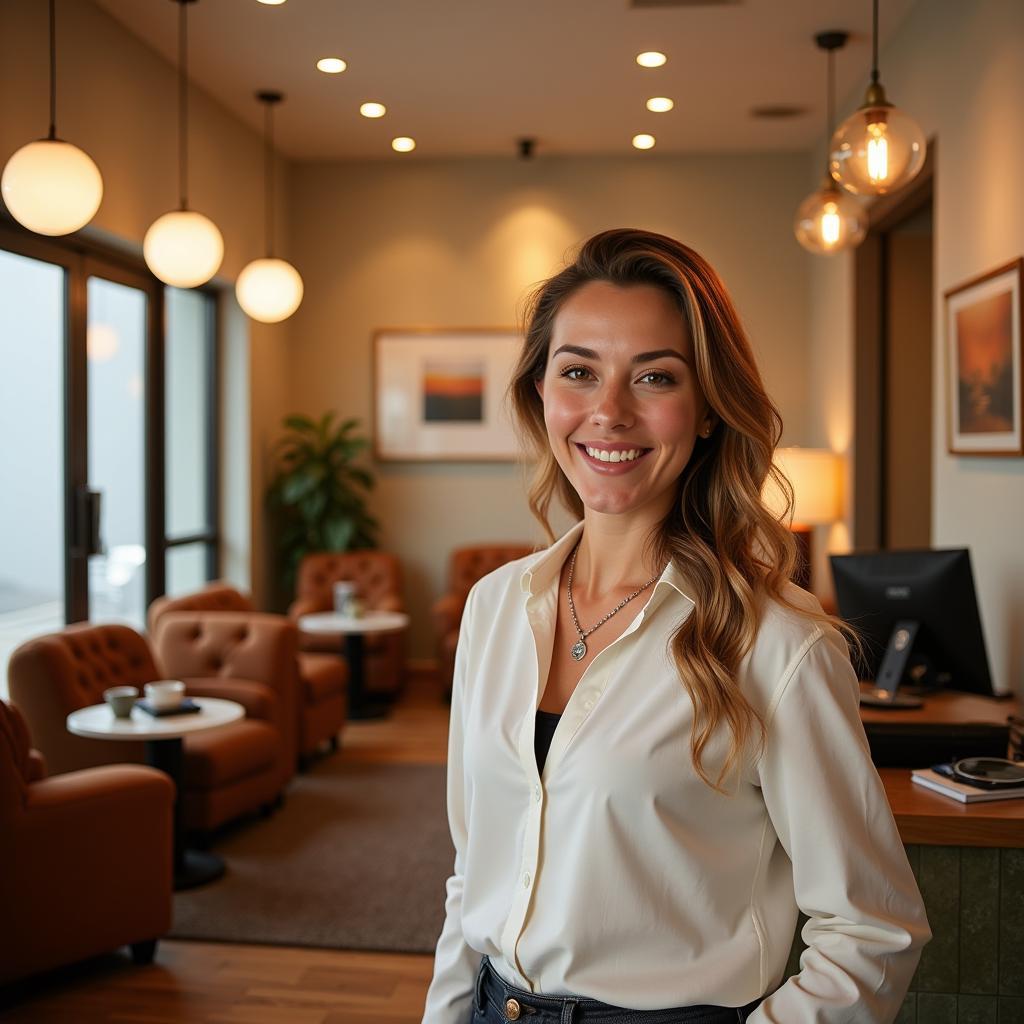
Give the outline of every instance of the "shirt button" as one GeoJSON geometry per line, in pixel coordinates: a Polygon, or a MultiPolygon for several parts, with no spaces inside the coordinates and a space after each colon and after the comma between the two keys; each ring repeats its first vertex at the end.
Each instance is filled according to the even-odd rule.
{"type": "Polygon", "coordinates": [[[542,792],[541,787],[538,783],[534,788],[534,793],[535,799],[538,803],[541,799],[542,792]]]}
{"type": "Polygon", "coordinates": [[[594,697],[588,697],[584,703],[584,709],[589,711],[593,708],[594,704],[594,697]]]}
{"type": "Polygon", "coordinates": [[[529,872],[525,872],[523,878],[523,884],[524,888],[529,888],[531,881],[531,877],[529,872]]]}

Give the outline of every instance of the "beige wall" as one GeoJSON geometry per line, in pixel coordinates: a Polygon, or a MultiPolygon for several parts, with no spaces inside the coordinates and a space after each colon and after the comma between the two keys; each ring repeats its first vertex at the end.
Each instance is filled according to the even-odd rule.
{"type": "MultiPolygon", "coordinates": [[[[330,408],[361,419],[369,431],[371,411],[371,333],[380,326],[451,326],[512,325],[527,286],[557,270],[569,248],[597,230],[617,226],[647,227],[680,237],[710,259],[729,286],[752,337],[769,388],[783,411],[789,443],[806,443],[808,258],[793,239],[791,219],[803,192],[806,156],[798,154],[675,158],[640,153],[623,158],[429,161],[298,164],[291,173],[291,233],[293,249],[306,277],[307,294],[291,330],[290,409],[316,415],[330,408]]],[[[386,463],[374,466],[380,480],[371,505],[382,524],[382,545],[400,555],[407,572],[407,597],[413,617],[412,652],[416,658],[433,655],[429,605],[443,590],[446,561],[451,548],[474,541],[541,538],[526,508],[523,474],[516,466],[445,463],[429,465],[386,463]]]]}
{"type": "MultiPolygon", "coordinates": [[[[213,218],[225,239],[225,259],[217,280],[225,289],[222,305],[225,345],[224,458],[226,463],[224,505],[225,571],[240,584],[253,586],[261,600],[266,588],[266,568],[261,558],[251,566],[250,550],[260,551],[264,540],[261,502],[249,499],[263,490],[267,468],[267,450],[285,406],[288,368],[288,325],[266,326],[248,321],[235,303],[230,283],[248,261],[263,254],[262,142],[261,138],[194,86],[190,94],[190,200],[192,207],[213,218]]],[[[58,133],[83,148],[95,159],[105,179],[104,202],[85,234],[120,244],[141,257],[141,241],[150,223],[177,204],[177,70],[88,0],[58,4],[58,133]]],[[[46,134],[48,123],[48,6],[39,0],[4,0],[0,17],[0,167],[19,146],[46,134]]],[[[277,232],[282,252],[287,252],[285,194],[288,166],[281,162],[278,175],[282,198],[277,232]]],[[[169,31],[177,25],[169,3],[169,31]]]]}
{"type": "MultiPolygon", "coordinates": [[[[934,205],[933,460],[932,545],[970,547],[995,686],[1024,693],[1024,552],[1020,525],[1024,511],[1024,459],[953,456],[947,453],[943,291],[1024,253],[1024,193],[1020,186],[1020,169],[1024,164],[1024,137],[1019,128],[1024,99],[1024,5],[1017,0],[929,0],[917,4],[881,56],[882,79],[891,99],[918,119],[927,136],[937,138],[934,205]]],[[[852,404],[852,262],[848,257],[835,262],[816,260],[811,272],[812,314],[811,433],[819,441],[829,440],[839,449],[847,448],[852,404]]],[[[851,110],[858,97],[850,97],[843,110],[851,110]]]]}

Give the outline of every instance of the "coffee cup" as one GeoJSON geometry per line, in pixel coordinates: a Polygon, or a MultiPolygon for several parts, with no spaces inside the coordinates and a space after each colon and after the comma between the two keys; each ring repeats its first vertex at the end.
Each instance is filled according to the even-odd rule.
{"type": "Polygon", "coordinates": [[[165,680],[145,684],[145,694],[147,700],[155,711],[167,711],[179,707],[185,697],[185,685],[183,681],[175,680],[165,680]]]}
{"type": "Polygon", "coordinates": [[[333,590],[334,612],[341,614],[349,614],[349,606],[355,596],[356,590],[354,581],[336,581],[333,586],[333,590]]]}
{"type": "Polygon", "coordinates": [[[103,694],[105,700],[111,708],[115,717],[120,718],[130,718],[132,709],[139,695],[138,689],[133,686],[117,686],[105,690],[103,694]]]}

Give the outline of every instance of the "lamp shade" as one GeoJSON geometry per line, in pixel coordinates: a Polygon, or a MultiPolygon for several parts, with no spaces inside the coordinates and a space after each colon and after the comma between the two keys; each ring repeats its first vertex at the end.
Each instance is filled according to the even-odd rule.
{"type": "MultiPolygon", "coordinates": [[[[776,449],[774,461],[777,467],[791,483],[794,493],[793,526],[807,526],[835,523],[840,517],[839,499],[841,458],[835,453],[826,449],[791,447],[776,449]]],[[[785,507],[782,493],[769,478],[764,495],[765,502],[778,516],[785,507]]]]}
{"type": "Polygon", "coordinates": [[[102,177],[94,161],[78,147],[57,139],[44,139],[29,143],[14,153],[5,166],[0,184],[4,201],[12,216],[25,227],[40,234],[55,236],[67,234],[83,227],[92,219],[99,207],[103,193],[102,177]]]}
{"type": "Polygon", "coordinates": [[[797,211],[794,222],[794,229],[797,239],[804,248],[812,252],[825,255],[854,247],[865,238],[867,230],[867,219],[858,201],[830,181],[803,201],[797,211]]]}
{"type": "Polygon", "coordinates": [[[267,323],[279,322],[291,316],[301,303],[304,290],[302,278],[291,264],[279,258],[261,258],[248,263],[240,273],[236,283],[236,296],[240,306],[249,317],[267,323]]]}
{"type": "Polygon", "coordinates": [[[831,140],[829,169],[833,178],[847,191],[861,195],[878,195],[896,190],[911,181],[922,168],[926,154],[926,140],[921,129],[913,119],[898,108],[885,103],[866,103],[839,126],[831,140]]]}
{"type": "Polygon", "coordinates": [[[220,231],[210,219],[194,211],[178,210],[166,214],[157,219],[146,232],[143,244],[145,262],[157,278],[169,285],[182,288],[196,287],[210,280],[219,268],[223,257],[224,247],[220,231]]]}

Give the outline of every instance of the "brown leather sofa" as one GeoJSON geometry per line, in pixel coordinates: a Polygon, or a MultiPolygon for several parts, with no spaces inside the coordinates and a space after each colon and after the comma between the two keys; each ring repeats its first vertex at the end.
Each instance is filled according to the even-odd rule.
{"type": "Polygon", "coordinates": [[[26,724],[16,709],[0,701],[0,985],[129,944],[136,963],[151,962],[158,938],[169,930],[172,918],[172,822],[173,784],[162,771],[138,765],[96,767],[47,778],[44,758],[32,748],[26,724]]]}
{"type": "MultiPolygon", "coordinates": [[[[333,584],[346,579],[355,583],[357,595],[365,602],[367,610],[404,612],[400,563],[394,555],[377,551],[317,552],[305,556],[300,563],[297,575],[296,599],[287,612],[294,621],[304,614],[333,610],[333,584]]],[[[396,699],[406,684],[406,632],[367,635],[365,642],[365,694],[379,699],[396,699]]],[[[340,654],[340,643],[332,637],[300,632],[300,648],[305,651],[340,654]]]]}
{"type": "MultiPolygon", "coordinates": [[[[299,651],[298,655],[295,717],[297,730],[296,748],[301,766],[320,749],[325,740],[336,750],[338,745],[338,736],[347,718],[348,667],[342,659],[331,655],[299,651]]],[[[214,581],[195,593],[174,597],[160,597],[149,606],[148,621],[150,634],[155,636],[160,619],[167,613],[194,613],[191,622],[195,625],[202,617],[195,613],[218,612],[239,614],[239,622],[256,613],[251,598],[226,582],[214,581]]]]}
{"type": "Polygon", "coordinates": [[[469,591],[478,580],[502,565],[525,556],[535,550],[531,545],[519,543],[468,546],[454,550],[450,557],[448,591],[435,602],[432,610],[437,644],[439,676],[446,689],[446,699],[450,700],[455,655],[462,615],[469,591]]]}
{"type": "Polygon", "coordinates": [[[242,815],[274,805],[295,769],[294,733],[296,629],[280,616],[252,616],[243,624],[234,615],[221,622],[213,612],[198,623],[175,612],[162,617],[154,645],[163,666],[159,670],[147,640],[128,626],[79,623],[23,643],[11,656],[8,672],[11,701],[22,713],[35,743],[54,775],[103,764],[145,762],[144,744],[125,741],[105,741],[75,736],[66,730],[66,716],[76,709],[102,702],[104,689],[117,685],[143,685],[160,678],[183,678],[188,695],[233,699],[245,707],[246,719],[184,737],[182,811],[186,830],[207,832],[242,815]]]}

